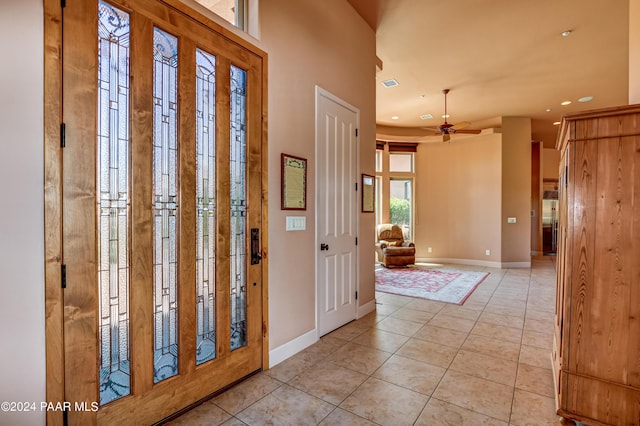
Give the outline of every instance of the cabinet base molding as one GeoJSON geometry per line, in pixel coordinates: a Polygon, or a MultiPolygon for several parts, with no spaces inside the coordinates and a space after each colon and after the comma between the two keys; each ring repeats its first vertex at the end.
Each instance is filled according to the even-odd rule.
{"type": "Polygon", "coordinates": [[[592,425],[640,425],[640,390],[632,387],[603,380],[581,376],[562,371],[560,385],[565,387],[565,392],[560,397],[558,414],[565,417],[592,425]]]}

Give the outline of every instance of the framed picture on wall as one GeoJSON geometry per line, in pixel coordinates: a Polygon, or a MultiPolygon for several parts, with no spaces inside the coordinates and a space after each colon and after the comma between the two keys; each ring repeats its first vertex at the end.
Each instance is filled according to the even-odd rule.
{"type": "Polygon", "coordinates": [[[307,161],[306,159],[282,153],[281,156],[281,210],[306,210],[306,194],[307,172],[307,161]]]}
{"type": "Polygon", "coordinates": [[[371,175],[366,174],[362,174],[362,180],[361,184],[362,188],[362,212],[374,212],[375,208],[375,177],[371,175]]]}

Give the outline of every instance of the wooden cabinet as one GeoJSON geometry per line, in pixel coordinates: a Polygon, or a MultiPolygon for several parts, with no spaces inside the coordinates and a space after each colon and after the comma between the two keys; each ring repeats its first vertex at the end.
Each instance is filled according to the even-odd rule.
{"type": "Polygon", "coordinates": [[[558,415],[592,425],[640,425],[640,105],[627,106],[573,114],[564,117],[557,144],[562,156],[560,167],[556,321],[552,357],[558,415]]]}

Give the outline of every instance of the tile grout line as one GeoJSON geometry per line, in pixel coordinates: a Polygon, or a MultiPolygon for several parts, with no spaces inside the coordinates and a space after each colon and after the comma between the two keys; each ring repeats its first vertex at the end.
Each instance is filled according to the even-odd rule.
{"type": "MultiPolygon", "coordinates": [[[[336,338],[345,342],[343,345],[337,346],[327,353],[318,358],[318,360],[309,365],[285,382],[270,376],[271,379],[279,383],[277,387],[237,413],[237,415],[260,401],[280,388],[285,384],[311,397],[333,406],[332,410],[317,423],[320,423],[326,419],[339,408],[368,421],[374,422],[348,410],[341,408],[340,405],[357,391],[364,383],[373,378],[416,393],[427,397],[426,401],[417,417],[414,421],[414,423],[419,419],[429,402],[433,399],[440,401],[438,398],[434,398],[433,395],[441,384],[444,377],[451,369],[452,364],[461,351],[476,325],[479,323],[482,316],[486,311],[487,307],[498,291],[502,286],[506,290],[505,281],[509,274],[507,269],[491,292],[491,294],[479,312],[477,318],[473,320],[473,325],[464,338],[461,344],[455,348],[456,352],[447,366],[443,375],[438,381],[430,395],[424,394],[411,389],[373,376],[395,355],[408,359],[412,359],[397,353],[403,347],[412,339],[423,340],[413,337],[419,332],[417,331],[408,336],[392,331],[377,328],[376,326],[384,320],[389,318],[421,324],[421,328],[429,324],[429,322],[439,314],[448,315],[444,310],[449,305],[443,304],[433,316],[425,322],[393,317],[393,314],[406,307],[412,302],[408,302],[400,306],[392,305],[398,308],[389,314],[385,315],[379,320],[373,322],[371,326],[365,326],[360,333],[356,334],[349,340],[337,337],[336,338]],[[335,352],[348,343],[351,343],[368,349],[372,349],[387,353],[389,356],[377,367],[370,373],[364,374],[367,377],[358,386],[337,404],[325,400],[309,393],[290,384],[296,378],[316,367],[320,362],[327,362],[346,369],[362,374],[362,372],[337,364],[329,359],[335,352]],[[353,341],[367,332],[374,329],[408,338],[407,341],[391,352],[353,341]]],[[[511,407],[509,418],[510,423],[513,413],[515,398],[515,394],[517,379],[520,367],[520,353],[524,344],[524,334],[527,315],[532,288],[531,284],[534,276],[534,270],[530,267],[526,289],[526,297],[524,303],[524,315],[520,339],[518,357],[516,364],[516,375],[514,380],[511,407]]],[[[220,409],[231,416],[227,421],[232,418],[243,424],[246,424],[239,418],[225,410],[221,407],[214,403],[220,409]]],[[[495,418],[464,407],[445,401],[447,403],[491,418],[495,418]]],[[[459,331],[449,329],[435,325],[431,327],[436,327],[451,331],[459,331]]],[[[432,343],[448,346],[441,343],[428,341],[432,343]]],[[[420,360],[415,360],[430,365],[434,365],[420,360]]],[[[429,310],[424,312],[432,314],[429,310]]]]}
{"type": "MultiPolygon", "coordinates": [[[[486,308],[486,307],[493,297],[496,291],[500,286],[508,273],[507,269],[502,275],[498,284],[494,288],[488,300],[484,304],[483,308],[474,323],[474,325],[469,331],[461,345],[457,348],[456,354],[451,361],[445,372],[438,382],[429,400],[434,399],[441,401],[437,398],[434,398],[433,396],[442,382],[446,374],[450,371],[454,371],[456,370],[450,370],[451,365],[457,356],[475,327],[486,308]]],[[[465,407],[460,406],[454,403],[447,401],[443,401],[449,404],[456,406],[468,411],[479,414],[486,417],[491,418],[502,421],[501,419],[478,412],[465,407]]]]}
{"type": "Polygon", "coordinates": [[[520,341],[520,348],[518,356],[518,360],[516,366],[516,373],[513,392],[512,397],[509,420],[509,425],[511,425],[513,415],[515,400],[515,396],[517,387],[518,375],[520,368],[520,359],[522,351],[524,336],[525,327],[527,315],[527,309],[529,298],[529,294],[531,286],[531,281],[532,267],[529,270],[529,278],[527,286],[527,297],[526,299],[524,316],[522,328],[522,333],[520,341]]]}
{"type": "MultiPolygon", "coordinates": [[[[414,422],[415,423],[420,417],[431,399],[440,400],[437,398],[433,397],[433,395],[439,386],[447,372],[450,371],[451,365],[462,348],[462,347],[471,333],[473,326],[472,329],[466,332],[466,336],[464,340],[460,346],[456,348],[456,354],[449,363],[445,370],[444,374],[438,381],[435,387],[433,392],[429,395],[427,400],[420,413],[414,422]]],[[[474,327],[478,322],[480,317],[484,311],[488,303],[494,295],[496,290],[498,289],[507,273],[505,271],[500,279],[499,283],[495,286],[487,302],[484,302],[484,306],[477,318],[474,321],[474,327]]],[[[428,323],[439,314],[441,314],[446,307],[450,305],[445,303],[441,307],[438,311],[434,313],[433,317],[428,320],[424,323],[423,327],[430,324],[428,323]]],[[[498,420],[501,420],[492,416],[488,416],[484,414],[469,409],[464,407],[461,407],[453,403],[445,401],[446,403],[457,406],[466,410],[477,413],[484,416],[498,420]]],[[[382,379],[377,379],[400,387],[404,389],[419,393],[413,390],[400,385],[394,383],[388,382],[382,379]]],[[[393,352],[392,356],[395,355],[405,358],[410,359],[414,359],[412,358],[403,356],[396,353],[404,346],[404,344],[399,348],[393,352]]],[[[460,332],[460,330],[454,330],[448,329],[434,325],[431,326],[451,331],[456,331],[460,332]]],[[[384,364],[384,363],[374,371],[370,377],[372,377],[384,364]]],[[[430,343],[439,344],[445,346],[449,346],[444,344],[436,342],[429,341],[430,343]]],[[[418,360],[413,360],[415,361],[422,362],[428,365],[434,365],[418,360]]],[[[401,307],[406,307],[410,302],[403,305],[401,307]]],[[[392,317],[393,313],[390,314],[385,317],[392,317]]],[[[410,336],[409,335],[410,340],[417,332],[410,336]]],[[[503,384],[504,383],[494,382],[495,383],[503,384]]],[[[455,305],[458,306],[464,306],[462,305],[455,305]]],[[[428,396],[424,394],[422,395],[428,396]]]]}

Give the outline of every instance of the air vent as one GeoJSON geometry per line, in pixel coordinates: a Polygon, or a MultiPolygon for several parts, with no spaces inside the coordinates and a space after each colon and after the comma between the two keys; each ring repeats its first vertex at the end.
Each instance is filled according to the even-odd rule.
{"type": "Polygon", "coordinates": [[[387,88],[394,87],[399,85],[398,81],[394,79],[390,79],[382,82],[383,85],[387,88]]]}
{"type": "Polygon", "coordinates": [[[424,120],[431,119],[434,117],[430,114],[423,114],[425,115],[421,115],[420,118],[420,119],[424,120]]]}

